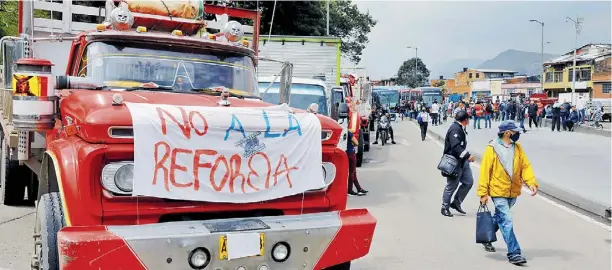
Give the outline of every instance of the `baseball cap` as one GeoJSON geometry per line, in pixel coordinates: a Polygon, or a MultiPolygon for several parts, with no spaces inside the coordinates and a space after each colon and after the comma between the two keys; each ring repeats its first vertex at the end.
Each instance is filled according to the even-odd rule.
{"type": "Polygon", "coordinates": [[[499,133],[502,133],[506,131],[514,131],[519,132],[523,130],[521,128],[516,126],[515,122],[511,120],[505,120],[507,121],[503,121],[499,126],[499,133]]]}

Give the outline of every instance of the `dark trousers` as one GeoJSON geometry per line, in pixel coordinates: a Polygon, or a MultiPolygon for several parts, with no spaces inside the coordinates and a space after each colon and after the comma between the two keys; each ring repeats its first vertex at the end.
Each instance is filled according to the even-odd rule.
{"type": "Polygon", "coordinates": [[[347,154],[349,163],[349,167],[348,188],[348,192],[354,192],[353,190],[353,186],[357,187],[357,191],[362,190],[362,188],[359,183],[357,177],[356,165],[357,161],[356,154],[355,152],[349,153],[348,151],[347,154]]]}
{"type": "Polygon", "coordinates": [[[447,208],[451,205],[451,198],[455,192],[455,195],[452,203],[460,206],[466,197],[470,190],[473,184],[473,177],[469,162],[465,159],[463,166],[460,171],[458,177],[454,178],[447,177],[447,183],[444,190],[442,200],[442,207],[447,208]]]}
{"type": "Polygon", "coordinates": [[[570,120],[568,121],[566,121],[566,125],[569,131],[573,131],[574,127],[574,122],[570,120]]]}
{"type": "Polygon", "coordinates": [[[438,125],[438,113],[431,113],[432,123],[433,126],[438,125]]]}
{"type": "Polygon", "coordinates": [[[556,130],[555,129],[555,127],[556,125],[557,131],[560,131],[560,128],[561,120],[560,116],[553,116],[552,121],[552,131],[556,130]]]}
{"type": "Polygon", "coordinates": [[[422,140],[425,140],[426,134],[427,132],[428,122],[422,122],[418,125],[420,125],[421,134],[422,140]]]}
{"type": "Polygon", "coordinates": [[[538,128],[538,124],[537,117],[534,113],[533,115],[529,115],[529,125],[530,129],[532,126],[532,122],[534,123],[536,128],[538,128]]]}
{"type": "Polygon", "coordinates": [[[568,129],[567,128],[566,123],[568,115],[566,114],[561,114],[560,119],[563,129],[564,130],[568,129]]]}

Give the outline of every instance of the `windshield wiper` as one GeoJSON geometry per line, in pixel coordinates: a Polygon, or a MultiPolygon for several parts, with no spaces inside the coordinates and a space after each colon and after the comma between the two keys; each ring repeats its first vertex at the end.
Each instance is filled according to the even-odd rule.
{"type": "MultiPolygon", "coordinates": [[[[222,93],[222,91],[210,88],[193,88],[189,90],[192,92],[202,93],[204,94],[216,96],[220,96],[222,93]]],[[[248,95],[241,95],[233,93],[229,90],[229,96],[231,97],[235,97],[240,99],[251,98],[261,99],[261,97],[248,95]]]]}
{"type": "Polygon", "coordinates": [[[164,86],[148,87],[140,86],[136,86],[134,87],[130,87],[125,89],[125,91],[145,90],[154,91],[158,90],[167,91],[172,91],[176,90],[171,87],[164,86]]]}

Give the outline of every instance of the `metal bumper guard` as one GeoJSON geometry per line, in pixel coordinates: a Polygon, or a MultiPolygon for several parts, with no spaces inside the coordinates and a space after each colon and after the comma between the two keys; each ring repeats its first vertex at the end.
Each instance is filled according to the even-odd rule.
{"type": "MultiPolygon", "coordinates": [[[[221,231],[214,229],[219,225],[235,223],[240,224],[241,219],[233,219],[198,221],[176,222],[142,225],[118,226],[65,227],[58,234],[60,269],[68,270],[75,269],[81,270],[88,269],[192,269],[188,261],[189,254],[195,249],[201,247],[206,248],[210,253],[211,261],[205,269],[216,270],[233,270],[241,266],[249,270],[257,270],[263,265],[272,270],[279,269],[322,269],[365,256],[369,251],[377,220],[365,209],[353,209],[336,212],[285,216],[257,217],[248,219],[261,221],[268,229],[240,228],[235,227],[221,231]],[[219,260],[219,239],[227,234],[252,232],[265,233],[264,255],[228,260],[219,260]],[[289,244],[291,251],[288,259],[281,263],[273,261],[271,254],[274,244],[284,241],[289,244]]],[[[227,243],[227,248],[231,249],[233,243],[227,243]]]]}

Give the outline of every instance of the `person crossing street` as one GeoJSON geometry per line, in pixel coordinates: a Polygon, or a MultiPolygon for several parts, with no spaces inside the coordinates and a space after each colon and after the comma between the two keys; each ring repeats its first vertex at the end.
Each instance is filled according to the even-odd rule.
{"type": "Polygon", "coordinates": [[[447,177],[447,182],[443,192],[441,214],[448,217],[454,216],[448,208],[452,208],[462,214],[467,214],[461,207],[461,205],[467,195],[473,184],[473,178],[472,171],[470,167],[470,163],[475,161],[475,157],[467,151],[467,134],[466,127],[469,123],[469,118],[466,111],[461,110],[456,113],[455,122],[450,125],[445,137],[444,150],[444,154],[453,155],[459,162],[459,173],[457,177],[447,177]],[[451,202],[454,192],[455,194],[453,201],[451,202]]]}
{"type": "MultiPolygon", "coordinates": [[[[484,152],[481,163],[477,194],[480,198],[481,205],[486,205],[490,196],[495,208],[493,219],[495,231],[500,230],[507,247],[507,257],[510,263],[520,265],[528,261],[521,255],[521,249],[513,228],[513,220],[510,212],[522,190],[523,183],[527,185],[531,192],[532,197],[538,193],[538,185],[531,164],[519,142],[521,128],[512,121],[504,121],[499,125],[498,138],[489,142],[484,152]]],[[[483,243],[485,250],[489,252],[496,252],[492,243],[483,243]]]]}

